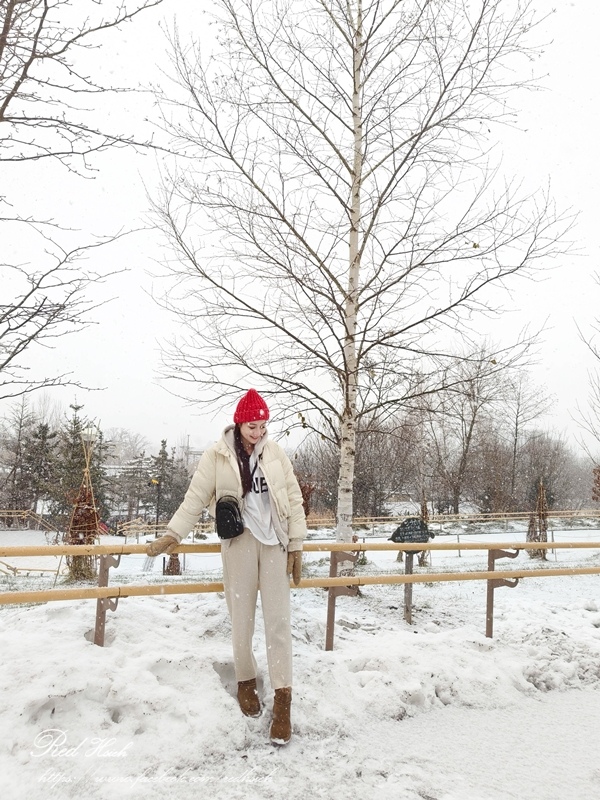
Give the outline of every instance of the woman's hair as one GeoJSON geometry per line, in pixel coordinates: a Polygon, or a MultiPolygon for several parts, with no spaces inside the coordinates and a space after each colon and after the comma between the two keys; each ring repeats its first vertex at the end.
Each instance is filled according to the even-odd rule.
{"type": "Polygon", "coordinates": [[[235,450],[239,467],[242,485],[242,497],[251,491],[252,483],[252,475],[249,462],[250,457],[243,446],[239,424],[235,424],[234,435],[235,450]]]}

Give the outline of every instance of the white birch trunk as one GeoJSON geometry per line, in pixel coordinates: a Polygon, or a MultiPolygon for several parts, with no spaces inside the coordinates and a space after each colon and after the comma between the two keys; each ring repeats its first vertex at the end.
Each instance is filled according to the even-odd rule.
{"type": "MultiPolygon", "coordinates": [[[[356,428],[357,368],[356,337],[358,310],[358,295],[360,272],[359,233],[361,217],[361,195],[363,156],[362,98],[361,69],[363,45],[362,34],[362,0],[356,2],[356,13],[353,54],[353,78],[352,115],[354,143],[349,241],[349,267],[347,293],[345,303],[344,373],[345,385],[344,408],[341,419],[340,466],[338,487],[337,524],[337,540],[342,541],[351,541],[352,535],[353,501],[353,486],[355,463],[356,428]]],[[[348,1],[348,16],[351,20],[351,9],[348,1]]]]}

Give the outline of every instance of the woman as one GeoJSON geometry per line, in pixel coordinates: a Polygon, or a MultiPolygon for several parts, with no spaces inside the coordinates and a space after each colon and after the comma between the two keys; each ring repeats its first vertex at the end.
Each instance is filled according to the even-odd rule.
{"type": "Polygon", "coordinates": [[[228,496],[237,497],[242,511],[243,534],[221,541],[225,594],[232,625],[232,639],[238,701],[243,714],[253,717],[260,716],[262,710],[256,687],[256,663],[252,649],[257,593],[260,586],[270,680],[274,693],[273,718],[270,731],[271,743],[287,744],[291,737],[291,721],[292,667],[289,574],[297,586],[300,580],[302,543],[306,530],[301,492],[289,459],[281,447],[267,438],[266,424],[269,418],[269,411],[264,399],[251,388],[238,403],[234,415],[234,424],[226,428],[220,440],[202,455],[183,502],[169,522],[167,534],[149,545],[146,552],[153,557],[163,552],[171,553],[193,528],[205,506],[213,509],[219,499],[228,496]]]}

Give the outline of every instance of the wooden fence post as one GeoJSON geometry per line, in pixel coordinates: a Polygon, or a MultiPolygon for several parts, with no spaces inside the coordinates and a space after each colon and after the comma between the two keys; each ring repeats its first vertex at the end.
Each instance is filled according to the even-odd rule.
{"type": "MultiPolygon", "coordinates": [[[[408,624],[412,624],[412,607],[413,583],[406,583],[404,587],[404,619],[408,624]]],[[[405,575],[413,574],[413,569],[414,551],[406,551],[405,554],[406,557],[405,562],[405,575]]]]}
{"type": "MultiPolygon", "coordinates": [[[[503,586],[510,588],[518,586],[519,578],[512,579],[495,579],[487,580],[486,626],[486,638],[493,638],[493,624],[494,592],[495,588],[503,586]]],[[[495,561],[499,558],[516,558],[519,554],[519,550],[512,552],[501,550],[489,550],[488,555],[488,572],[495,571],[495,561]]]]}
{"type": "MultiPolygon", "coordinates": [[[[104,646],[106,615],[107,610],[115,611],[117,607],[119,597],[111,598],[97,598],[96,619],[94,637],[94,644],[100,646],[104,646]]],[[[121,556],[101,555],[99,559],[98,587],[104,587],[108,586],[109,571],[110,567],[118,567],[119,565],[121,556]]]]}
{"type": "MultiPolygon", "coordinates": [[[[340,595],[346,595],[355,596],[358,592],[358,586],[337,586],[328,588],[328,602],[326,632],[325,651],[333,651],[336,597],[340,595]]],[[[358,555],[357,551],[352,553],[340,551],[332,551],[330,558],[330,577],[338,577],[337,572],[339,562],[348,561],[356,562],[358,555]]]]}

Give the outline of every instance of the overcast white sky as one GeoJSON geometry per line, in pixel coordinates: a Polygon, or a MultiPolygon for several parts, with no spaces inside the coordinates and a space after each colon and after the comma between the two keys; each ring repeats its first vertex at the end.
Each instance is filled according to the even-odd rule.
{"type": "MultiPolygon", "coordinates": [[[[558,397],[551,425],[574,436],[578,430],[570,418],[578,402],[586,404],[588,369],[594,366],[575,328],[575,317],[585,331],[600,314],[598,299],[600,291],[592,278],[599,265],[600,235],[596,194],[600,181],[600,168],[597,155],[598,121],[597,78],[600,73],[597,38],[600,27],[600,8],[588,0],[560,3],[544,27],[549,45],[535,69],[548,76],[542,81],[547,90],[518,96],[513,102],[519,110],[519,131],[506,132],[503,137],[505,170],[523,178],[532,186],[544,185],[550,180],[552,194],[560,208],[571,208],[580,214],[573,236],[581,255],[565,257],[542,281],[514,284],[514,312],[505,318],[506,327],[516,331],[529,321],[534,328],[547,320],[547,329],[533,377],[558,397]]],[[[99,293],[99,298],[116,298],[97,313],[97,324],[81,334],[62,340],[55,352],[46,352],[32,363],[62,370],[69,368],[82,383],[104,387],[102,391],[88,392],[63,388],[51,394],[66,406],[75,400],[84,404],[87,415],[100,421],[103,428],[122,427],[144,435],[154,448],[163,437],[173,445],[189,437],[191,446],[200,447],[214,439],[231,414],[216,411],[214,420],[196,416],[193,409],[158,385],[156,372],[160,356],[158,341],[176,330],[173,321],[148,297],[154,286],[150,275],[159,244],[151,232],[137,233],[101,251],[100,261],[105,268],[128,270],[110,279],[99,293]]],[[[8,173],[12,199],[38,216],[52,215],[87,234],[105,234],[141,225],[147,209],[146,187],[151,191],[157,182],[155,158],[121,150],[97,158],[98,176],[90,181],[69,177],[57,167],[35,165],[19,166],[18,178],[8,173]]],[[[158,22],[177,13],[179,24],[202,25],[201,5],[191,0],[166,0],[162,6],[143,15],[125,31],[106,39],[102,50],[92,56],[114,82],[147,78],[166,57],[158,22]]],[[[120,123],[121,110],[109,107],[101,109],[108,123],[120,123]]],[[[148,110],[143,101],[126,101],[132,115],[148,110]]],[[[535,4],[542,13],[551,11],[553,3],[538,0],[535,4]]]]}

